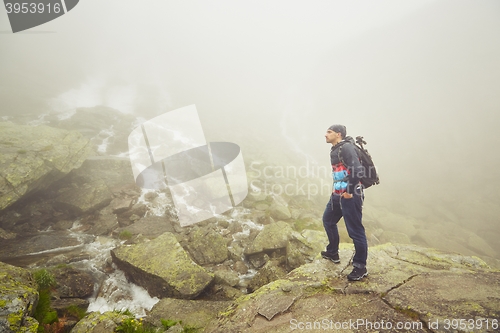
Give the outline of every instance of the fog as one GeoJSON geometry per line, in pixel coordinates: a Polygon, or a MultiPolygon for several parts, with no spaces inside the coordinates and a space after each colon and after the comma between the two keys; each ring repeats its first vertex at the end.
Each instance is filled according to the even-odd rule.
{"type": "Polygon", "coordinates": [[[325,130],[334,123],[346,124],[348,135],[363,135],[380,173],[381,185],[367,190],[367,200],[393,207],[409,207],[413,203],[442,206],[470,217],[470,230],[500,236],[500,227],[492,227],[498,220],[499,153],[500,69],[500,2],[496,1],[306,1],[112,1],[83,0],[69,13],[55,20],[23,32],[12,35],[5,10],[0,10],[0,116],[27,113],[62,112],[78,107],[104,105],[148,118],[195,103],[208,141],[226,141],[240,144],[247,163],[256,153],[269,164],[329,165],[329,148],[324,139],[325,130]]]}

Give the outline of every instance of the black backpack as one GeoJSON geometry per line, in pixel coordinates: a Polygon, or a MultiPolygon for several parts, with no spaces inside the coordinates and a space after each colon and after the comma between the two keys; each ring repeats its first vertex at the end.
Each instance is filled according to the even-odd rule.
{"type": "MultiPolygon", "coordinates": [[[[354,146],[361,164],[363,168],[363,175],[358,175],[362,184],[364,188],[379,184],[379,177],[374,164],[371,156],[367,150],[362,146],[367,144],[361,136],[356,136],[356,143],[354,146]]],[[[338,154],[340,160],[345,166],[345,164],[341,156],[341,152],[342,146],[340,146],[338,154]]]]}

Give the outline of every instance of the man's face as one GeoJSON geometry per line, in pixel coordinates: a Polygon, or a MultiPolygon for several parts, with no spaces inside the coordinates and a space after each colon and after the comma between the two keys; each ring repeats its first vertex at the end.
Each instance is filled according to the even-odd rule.
{"type": "Polygon", "coordinates": [[[328,129],[325,135],[326,141],[326,143],[330,143],[330,144],[334,145],[341,141],[342,140],[341,135],[341,134],[328,129]]]}

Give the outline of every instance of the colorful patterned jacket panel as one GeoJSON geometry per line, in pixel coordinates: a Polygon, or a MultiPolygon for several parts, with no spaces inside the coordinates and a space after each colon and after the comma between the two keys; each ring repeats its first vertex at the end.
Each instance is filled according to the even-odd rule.
{"type": "Polygon", "coordinates": [[[354,188],[360,182],[360,178],[357,176],[363,174],[363,169],[362,167],[354,145],[354,140],[350,137],[346,137],[344,140],[331,148],[330,156],[331,160],[333,181],[333,193],[337,194],[341,194],[345,192],[354,193],[354,188]],[[339,157],[339,149],[342,145],[342,149],[340,150],[342,161],[339,157]]]}

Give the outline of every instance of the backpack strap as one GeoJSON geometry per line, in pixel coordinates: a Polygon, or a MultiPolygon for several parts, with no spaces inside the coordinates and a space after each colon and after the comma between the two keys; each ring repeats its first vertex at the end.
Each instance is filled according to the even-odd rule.
{"type": "Polygon", "coordinates": [[[341,163],[347,168],[348,167],[344,161],[341,154],[342,148],[343,145],[347,143],[351,143],[347,141],[343,141],[339,143],[338,153],[336,154],[338,154],[338,158],[341,163]]]}

